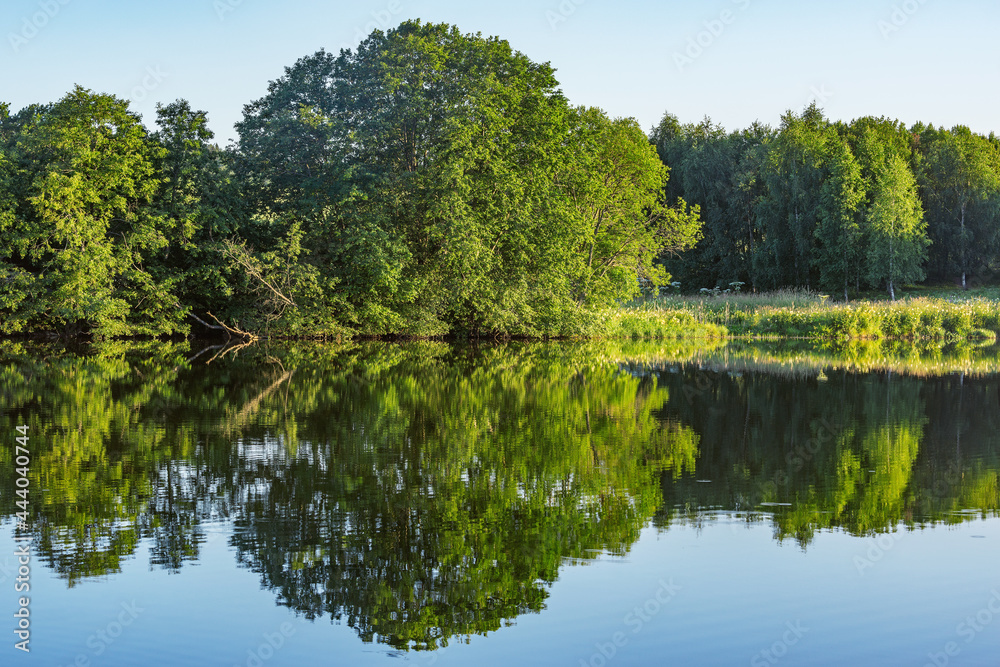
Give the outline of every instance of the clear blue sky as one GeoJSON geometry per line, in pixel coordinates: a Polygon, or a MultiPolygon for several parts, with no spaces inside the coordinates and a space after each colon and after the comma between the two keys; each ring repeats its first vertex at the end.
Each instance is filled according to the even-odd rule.
{"type": "Polygon", "coordinates": [[[714,0],[710,2],[574,0],[510,0],[485,3],[451,0],[354,0],[350,2],[235,0],[4,0],[0,13],[0,98],[17,110],[30,103],[57,101],[75,84],[130,99],[149,127],[155,121],[155,104],[185,97],[196,108],[206,110],[220,144],[228,143],[245,104],[266,94],[266,85],[300,57],[319,50],[352,47],[374,27],[389,28],[408,18],[455,24],[463,31],[501,36],[533,60],[551,62],[570,102],[602,107],[613,116],[633,116],[648,130],[668,109],[683,122],[696,122],[706,115],[730,129],[744,128],[755,120],[776,125],[785,109],[800,110],[816,97],[830,118],[847,120],[866,115],[895,117],[909,124],[919,120],[949,127],[961,123],[980,133],[1000,132],[998,74],[1000,63],[1000,4],[993,0],[714,0]]]}

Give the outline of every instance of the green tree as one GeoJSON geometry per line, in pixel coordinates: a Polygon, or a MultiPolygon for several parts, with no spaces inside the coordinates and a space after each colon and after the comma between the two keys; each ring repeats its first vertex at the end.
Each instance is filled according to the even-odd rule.
{"type": "Polygon", "coordinates": [[[829,176],[822,187],[816,232],[817,246],[813,258],[814,267],[820,275],[820,286],[826,289],[843,289],[844,301],[850,300],[848,293],[851,277],[858,275],[864,254],[861,231],[861,216],[865,195],[861,170],[848,145],[833,132],[827,143],[829,176]]]}
{"type": "Polygon", "coordinates": [[[251,216],[259,203],[245,202],[232,166],[233,156],[210,143],[214,137],[205,112],[192,109],[188,101],[180,99],[169,104],[157,106],[157,131],[151,137],[162,148],[153,164],[161,185],[151,204],[162,216],[168,243],[158,251],[149,271],[159,279],[176,281],[180,309],[196,311],[204,318],[207,310],[231,321],[246,321],[259,307],[247,270],[227,254],[227,243],[238,231],[247,235],[251,216]]]}
{"type": "Polygon", "coordinates": [[[826,164],[828,124],[822,112],[814,103],[797,116],[789,110],[783,117],[779,134],[768,146],[761,176],[766,192],[757,202],[757,217],[762,236],[760,247],[754,258],[755,268],[763,286],[771,288],[790,285],[808,288],[815,284],[811,274],[816,233],[821,207],[822,188],[827,176],[826,164]]]}
{"type": "Polygon", "coordinates": [[[951,130],[933,133],[924,157],[920,174],[923,199],[927,206],[928,233],[933,243],[931,247],[931,266],[936,274],[959,274],[962,288],[967,288],[969,273],[982,273],[996,266],[1000,257],[1000,152],[996,144],[983,137],[975,135],[967,128],[959,126],[951,130]]]}
{"type": "Polygon", "coordinates": [[[659,124],[650,131],[650,142],[656,149],[661,160],[671,171],[672,177],[666,184],[665,197],[667,201],[674,201],[685,196],[682,166],[684,161],[693,145],[691,126],[681,124],[675,114],[665,112],[659,124]]]}
{"type": "Polygon", "coordinates": [[[640,277],[663,280],[652,260],[664,249],[685,247],[694,238],[694,217],[684,208],[668,208],[659,200],[666,174],[632,121],[610,121],[599,112],[574,112],[558,90],[552,66],[532,62],[501,39],[463,34],[451,26],[408,21],[387,32],[375,31],[355,51],[345,50],[335,57],[322,51],[301,60],[269,88],[268,96],[249,105],[240,125],[240,175],[258,210],[241,239],[252,253],[273,253],[294,228],[301,231],[299,263],[316,268],[308,271],[343,321],[367,333],[441,334],[451,331],[475,335],[488,332],[539,335],[572,331],[585,308],[632,295],[640,277]],[[624,189],[613,193],[612,181],[624,189]],[[602,216],[601,224],[586,216],[602,216]]]}
{"type": "Polygon", "coordinates": [[[744,228],[734,224],[734,212],[729,208],[734,186],[733,182],[739,157],[735,143],[731,142],[721,126],[713,125],[707,117],[701,124],[686,129],[693,142],[676,175],[683,183],[683,195],[703,212],[705,237],[693,254],[698,277],[692,276],[681,281],[697,285],[714,286],[725,280],[743,280],[743,262],[746,258],[737,233],[744,228]]]}
{"type": "MultiPolygon", "coordinates": [[[[398,231],[381,218],[376,201],[381,186],[356,154],[354,129],[347,126],[346,99],[338,94],[338,57],[323,50],[295,62],[280,79],[270,82],[267,95],[245,106],[243,120],[236,125],[240,140],[233,162],[247,208],[238,230],[225,243],[225,263],[239,267],[246,280],[235,288],[244,307],[230,310],[231,317],[253,328],[272,324],[317,333],[338,329],[332,321],[364,328],[369,333],[384,333],[401,327],[400,319],[391,305],[402,290],[401,277],[409,257],[398,231]]],[[[412,333],[441,333],[431,329],[412,333]]]]}
{"type": "Polygon", "coordinates": [[[354,51],[343,51],[336,59],[322,52],[301,61],[272,86],[268,97],[248,107],[247,117],[238,128],[250,154],[288,156],[287,144],[308,146],[304,159],[286,170],[289,161],[264,160],[261,175],[251,173],[248,180],[281,184],[278,201],[303,219],[304,246],[315,253],[315,262],[336,279],[347,304],[343,317],[368,333],[443,333],[451,329],[537,332],[541,313],[551,314],[569,299],[566,279],[554,269],[569,260],[568,228],[554,224],[551,203],[552,175],[563,151],[560,131],[565,129],[568,109],[548,65],[537,65],[499,39],[463,35],[450,26],[408,22],[387,33],[376,31],[354,51]],[[336,181],[333,189],[313,185],[336,181]]]}
{"type": "Polygon", "coordinates": [[[681,199],[698,208],[703,221],[701,241],[692,249],[665,260],[665,266],[686,285],[720,286],[739,280],[755,288],[757,283],[753,259],[761,238],[757,223],[755,204],[762,194],[760,166],[763,147],[774,135],[769,127],[756,123],[747,130],[726,134],[722,127],[714,124],[707,118],[698,124],[681,125],[673,115],[666,114],[661,124],[652,130],[650,140],[672,175],[666,186],[667,202],[681,199]]]}
{"type": "MultiPolygon", "coordinates": [[[[761,176],[769,145],[777,133],[769,126],[754,122],[749,129],[730,133],[729,142],[734,145],[737,158],[732,178],[732,186],[728,194],[728,204],[730,233],[734,246],[733,251],[740,259],[739,264],[731,269],[728,275],[735,275],[752,289],[757,290],[759,280],[755,268],[754,258],[760,250],[762,237],[761,226],[756,213],[756,205],[766,194],[766,184],[761,176]]],[[[724,261],[720,254],[718,261],[724,261]]]]}
{"type": "MultiPolygon", "coordinates": [[[[9,104],[0,102],[0,232],[5,238],[12,232],[16,214],[14,175],[14,168],[9,156],[11,150],[9,104]]],[[[0,249],[0,312],[9,316],[25,297],[18,283],[23,281],[23,270],[10,262],[10,252],[0,249]]],[[[0,332],[9,332],[20,328],[16,323],[8,322],[0,326],[0,332]]]]}
{"type": "Polygon", "coordinates": [[[635,297],[639,288],[638,277],[654,288],[667,282],[670,278],[655,261],[661,253],[680,251],[695,245],[700,237],[698,207],[689,210],[682,198],[672,208],[663,200],[668,171],[634,119],[611,120],[599,109],[586,108],[577,110],[577,135],[571,142],[579,152],[571,161],[572,172],[567,176],[569,200],[581,238],[575,253],[576,265],[568,270],[575,284],[574,295],[580,304],[606,306],[635,297]]]}
{"type": "Polygon", "coordinates": [[[884,285],[890,297],[895,301],[895,286],[922,280],[924,276],[923,264],[926,260],[929,241],[926,235],[926,226],[914,176],[906,162],[897,155],[890,155],[871,187],[872,199],[865,217],[865,237],[868,250],[866,278],[871,285],[884,285]]]}
{"type": "Polygon", "coordinates": [[[90,331],[99,335],[159,334],[185,330],[172,293],[173,279],[156,281],[145,266],[149,257],[167,244],[162,219],[147,207],[158,186],[152,163],[160,150],[149,139],[137,115],[129,111],[127,102],[109,95],[95,94],[78,86],[52,107],[32,109],[20,130],[14,150],[19,171],[21,203],[13,220],[8,220],[6,262],[18,268],[11,282],[20,287],[13,295],[9,289],[5,301],[8,316],[21,327],[77,332],[90,331]]]}

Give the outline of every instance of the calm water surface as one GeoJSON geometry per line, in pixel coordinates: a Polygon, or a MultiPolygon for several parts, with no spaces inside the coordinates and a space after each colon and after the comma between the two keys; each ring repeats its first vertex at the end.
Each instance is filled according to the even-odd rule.
{"type": "Polygon", "coordinates": [[[0,342],[1,599],[8,619],[0,663],[50,665],[569,665],[1000,665],[1000,379],[996,349],[809,351],[735,345],[715,349],[649,344],[541,344],[468,347],[440,343],[270,346],[201,350],[186,344],[112,343],[71,351],[52,346],[0,342]],[[15,649],[17,545],[30,544],[30,657],[15,649]],[[20,525],[15,438],[17,425],[29,426],[27,521],[20,525]]]}

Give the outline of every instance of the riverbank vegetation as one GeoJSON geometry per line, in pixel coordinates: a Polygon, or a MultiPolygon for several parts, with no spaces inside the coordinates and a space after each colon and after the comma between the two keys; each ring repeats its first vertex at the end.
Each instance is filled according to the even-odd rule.
{"type": "Polygon", "coordinates": [[[220,332],[235,336],[582,337],[672,338],[735,335],[969,337],[997,327],[988,307],[884,306],[742,308],[720,314],[688,305],[626,308],[641,292],[723,290],[734,284],[754,292],[790,287],[822,289],[852,302],[864,288],[883,290],[893,298],[902,285],[931,278],[980,282],[1000,271],[1000,145],[996,138],[867,118],[848,124],[828,122],[816,106],[785,116],[779,129],[758,126],[730,135],[710,123],[682,125],[668,113],[648,137],[633,119],[612,119],[599,109],[573,106],[563,95],[549,63],[535,63],[500,39],[460,33],[455,27],[408,21],[384,33],[376,30],[354,50],[304,56],[245,108],[236,143],[224,149],[214,144],[207,116],[182,99],[159,107],[152,131],[123,99],[77,86],[56,103],[32,105],[16,112],[0,107],[0,334],[54,333],[102,338],[220,332]]]}
{"type": "Polygon", "coordinates": [[[730,336],[756,338],[798,338],[827,341],[872,340],[940,341],[995,340],[1000,327],[1000,301],[982,297],[964,298],[914,297],[896,301],[866,300],[850,303],[832,302],[828,296],[801,290],[783,290],[759,295],[711,292],[698,296],[672,296],[646,300],[634,306],[635,311],[653,313],[684,313],[700,324],[724,326],[730,336]]]}
{"type": "Polygon", "coordinates": [[[664,199],[668,171],[634,119],[611,119],[600,109],[572,107],[559,90],[552,66],[533,62],[500,39],[462,34],[451,26],[407,22],[386,33],[375,31],[355,51],[319,52],[299,60],[258,99],[246,106],[237,144],[224,151],[214,148],[206,116],[182,100],[159,108],[156,132],[148,133],[124,100],[77,87],[58,102],[0,114],[0,226],[6,242],[0,252],[0,304],[3,332],[59,331],[111,336],[187,333],[196,320],[241,331],[298,336],[351,334],[555,336],[577,334],[606,309],[639,294],[639,278],[656,285],[668,279],[657,257],[692,245],[699,238],[699,216],[682,201],[664,199]]]}

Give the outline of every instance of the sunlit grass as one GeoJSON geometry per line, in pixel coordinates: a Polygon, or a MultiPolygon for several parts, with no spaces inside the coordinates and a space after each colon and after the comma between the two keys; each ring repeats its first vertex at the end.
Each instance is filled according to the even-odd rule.
{"type": "Polygon", "coordinates": [[[683,338],[720,339],[729,336],[726,328],[718,323],[697,318],[693,313],[684,310],[663,308],[626,308],[600,312],[595,318],[590,335],[598,337],[638,340],[666,340],[683,338]]]}
{"type": "Polygon", "coordinates": [[[799,290],[787,290],[765,294],[729,294],[694,296],[673,296],[650,299],[626,308],[625,312],[688,312],[698,324],[714,324],[724,326],[732,336],[759,338],[796,338],[834,340],[894,339],[899,340],[995,340],[1000,327],[1000,300],[978,297],[959,299],[920,297],[902,299],[896,302],[863,300],[848,304],[833,302],[825,295],[799,290]]]}

